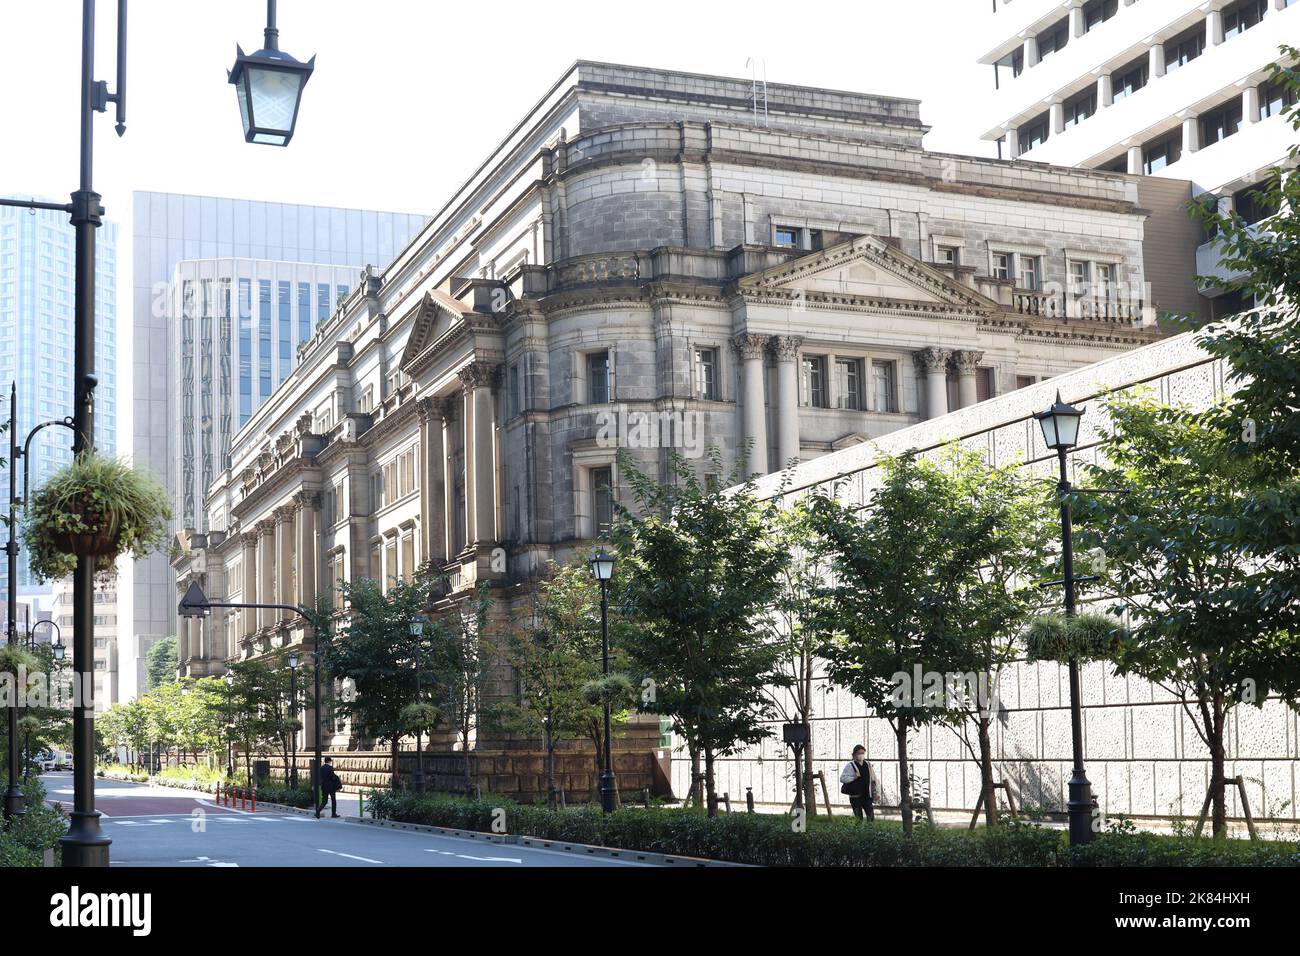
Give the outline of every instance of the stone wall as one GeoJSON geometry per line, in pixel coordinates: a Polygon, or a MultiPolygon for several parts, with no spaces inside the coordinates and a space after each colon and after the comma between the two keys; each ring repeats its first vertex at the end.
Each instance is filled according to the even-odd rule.
{"type": "MultiPolygon", "coordinates": [[[[788,496],[840,486],[840,499],[861,504],[878,480],[881,458],[909,449],[931,454],[953,439],[997,465],[1018,462],[1051,478],[1056,457],[1043,446],[1039,427],[1029,416],[1050,404],[1058,388],[1066,401],[1086,408],[1073,466],[1097,459],[1105,450],[1096,442],[1104,414],[1095,398],[1106,388],[1150,387],[1164,401],[1203,406],[1228,387],[1221,361],[1212,360],[1186,334],[891,434],[875,441],[805,463],[792,472],[759,479],[760,495],[777,497],[782,480],[789,480],[788,496]]],[[[1104,813],[1142,817],[1197,816],[1211,775],[1207,751],[1175,699],[1165,690],[1139,679],[1117,677],[1104,662],[1081,668],[1086,770],[1104,813]]],[[[1057,664],[1020,662],[1006,672],[999,686],[1002,708],[992,726],[996,778],[1010,783],[1020,803],[1063,808],[1071,763],[1068,679],[1066,669],[1057,664]]],[[[1292,821],[1300,818],[1295,800],[1300,789],[1300,717],[1274,698],[1259,709],[1244,706],[1233,711],[1227,737],[1227,776],[1243,776],[1253,815],[1292,821]]],[[[895,742],[889,723],[869,713],[863,701],[819,676],[813,727],[814,769],[825,771],[834,805],[846,799],[838,794],[837,773],[856,743],[863,743],[882,781],[886,803],[897,803],[898,783],[895,742]]],[[[979,769],[953,731],[942,727],[918,728],[910,743],[914,774],[927,781],[934,808],[971,811],[979,794],[979,769]]],[[[789,806],[791,761],[774,724],[775,738],[718,763],[718,789],[739,797],[751,786],[758,802],[789,806]]],[[[680,756],[673,768],[674,788],[686,792],[689,763],[680,756]]],[[[1234,787],[1228,794],[1229,815],[1241,818],[1240,799],[1234,787]]]]}

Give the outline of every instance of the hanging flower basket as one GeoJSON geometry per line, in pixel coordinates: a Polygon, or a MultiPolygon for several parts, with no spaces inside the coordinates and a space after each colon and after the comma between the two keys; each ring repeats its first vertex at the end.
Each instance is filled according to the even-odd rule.
{"type": "Polygon", "coordinates": [[[79,557],[93,559],[96,572],[103,578],[112,575],[117,559],[127,552],[140,559],[158,549],[166,539],[171,515],[167,492],[153,475],[133,468],[121,459],[109,459],[93,453],[79,455],[72,463],[55,473],[46,484],[32,495],[25,512],[22,535],[33,573],[42,581],[62,580],[74,571],[79,557]]]}
{"type": "Polygon", "coordinates": [[[1116,618],[1100,614],[1082,614],[1068,618],[1062,614],[1045,614],[1034,619],[1024,636],[1029,661],[1053,661],[1067,664],[1072,657],[1079,662],[1111,659],[1118,650],[1123,633],[1123,627],[1116,618]]]}

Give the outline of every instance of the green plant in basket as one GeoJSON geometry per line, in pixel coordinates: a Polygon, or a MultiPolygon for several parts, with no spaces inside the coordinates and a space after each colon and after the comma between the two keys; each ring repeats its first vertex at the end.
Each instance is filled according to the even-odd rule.
{"type": "Polygon", "coordinates": [[[166,540],[171,512],[167,491],[151,473],[135,469],[121,459],[103,457],[93,452],[76,456],[72,463],[59,470],[30,498],[21,532],[33,573],[44,582],[65,578],[74,571],[78,557],[92,557],[98,575],[111,575],[117,558],[126,553],[142,558],[160,548],[166,540]]]}

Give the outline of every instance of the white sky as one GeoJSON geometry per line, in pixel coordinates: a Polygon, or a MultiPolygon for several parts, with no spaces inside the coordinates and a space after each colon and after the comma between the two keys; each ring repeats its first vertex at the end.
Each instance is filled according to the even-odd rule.
{"type": "MultiPolygon", "coordinates": [[[[250,52],[262,46],[265,0],[131,0],[129,23],[127,134],[120,140],[113,131],[113,108],[96,118],[95,184],[110,217],[119,224],[119,369],[130,365],[131,191],[146,190],[433,214],[576,58],[748,77],[747,58],[765,59],[767,81],[921,98],[923,120],[934,128],[925,145],[938,151],[991,153],[964,129],[970,99],[991,93],[990,70],[973,63],[991,16],[988,0],[831,0],[818,3],[759,0],[661,0],[638,3],[580,0],[500,0],[462,4],[413,0],[281,0],[278,13],[281,49],[302,60],[317,55],[316,69],[306,88],[295,138],[287,149],[244,144],[234,91],[226,82],[237,42],[250,52]]],[[[0,0],[0,90],[4,91],[4,119],[0,131],[0,194],[66,199],[77,183],[81,3],[77,0],[0,0]]],[[[116,2],[98,0],[96,76],[115,88],[116,2]]],[[[130,450],[132,382],[119,374],[119,449],[130,450]]]]}

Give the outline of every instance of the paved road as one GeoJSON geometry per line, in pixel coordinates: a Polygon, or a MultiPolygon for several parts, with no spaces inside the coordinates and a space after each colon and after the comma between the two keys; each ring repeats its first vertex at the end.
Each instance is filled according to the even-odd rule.
{"type": "MultiPolygon", "coordinates": [[[[105,832],[113,841],[110,851],[111,866],[168,867],[292,866],[297,867],[548,867],[637,866],[634,862],[571,856],[566,853],[377,827],[342,820],[259,810],[254,813],[216,806],[209,797],[178,789],[96,779],[96,803],[105,832]]],[[[43,774],[48,800],[72,806],[72,779],[69,773],[43,774]]]]}

